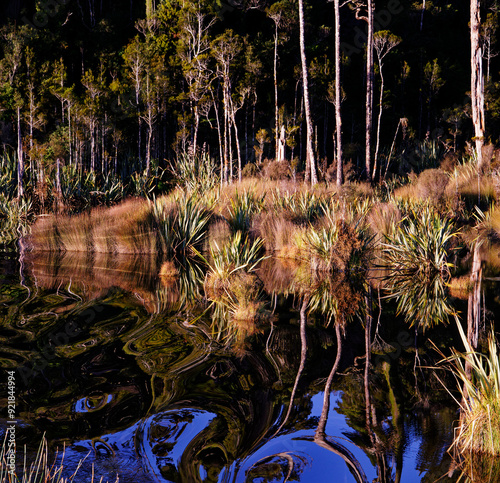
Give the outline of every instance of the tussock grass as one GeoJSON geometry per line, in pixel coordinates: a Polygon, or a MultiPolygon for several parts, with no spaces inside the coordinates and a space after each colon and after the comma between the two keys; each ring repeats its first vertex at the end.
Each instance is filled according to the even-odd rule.
{"type": "Polygon", "coordinates": [[[474,350],[470,344],[459,321],[457,320],[460,335],[465,348],[465,352],[460,352],[452,348],[452,355],[443,359],[440,363],[446,363],[455,375],[459,391],[462,398],[460,405],[461,409],[461,417],[455,435],[453,445],[465,458],[472,454],[483,455],[500,456],[500,361],[498,353],[497,342],[493,332],[488,336],[488,354],[486,355],[474,350]]]}
{"type": "Polygon", "coordinates": [[[376,203],[371,209],[368,215],[367,220],[368,227],[374,235],[377,242],[382,240],[386,237],[391,236],[394,231],[397,224],[401,221],[402,215],[400,210],[396,204],[392,202],[388,202],[384,203],[376,203]]]}
{"type": "Polygon", "coordinates": [[[255,219],[253,225],[253,232],[258,236],[264,239],[265,248],[268,253],[274,252],[276,256],[284,258],[299,258],[300,254],[297,245],[294,241],[305,228],[294,223],[284,215],[273,212],[266,212],[258,215],[255,219]]]}
{"type": "Polygon", "coordinates": [[[448,196],[457,195],[466,200],[469,200],[471,205],[482,203],[487,205],[496,199],[495,179],[489,175],[484,175],[478,171],[477,165],[473,160],[468,162],[458,165],[451,174],[451,180],[446,190],[448,196]]]}

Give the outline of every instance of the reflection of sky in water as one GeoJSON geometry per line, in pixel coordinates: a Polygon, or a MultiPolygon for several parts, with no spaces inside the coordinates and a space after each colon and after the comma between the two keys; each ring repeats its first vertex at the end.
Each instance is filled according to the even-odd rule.
{"type": "MultiPolygon", "coordinates": [[[[248,470],[261,464],[270,456],[285,453],[297,460],[304,458],[306,463],[302,465],[299,481],[312,483],[316,482],[329,481],[337,483],[355,483],[356,480],[349,470],[344,460],[338,455],[320,446],[313,441],[315,430],[299,430],[290,434],[284,434],[276,437],[254,452],[245,462],[237,477],[236,482],[254,481],[246,479],[248,470]]],[[[372,481],[376,476],[376,471],[363,451],[342,436],[342,431],[350,429],[345,422],[345,417],[335,411],[336,402],[341,399],[341,393],[332,392],[330,399],[331,404],[326,429],[326,436],[332,436],[358,459],[366,475],[368,481],[372,481]]],[[[323,407],[323,393],[319,393],[312,397],[313,405],[310,416],[319,418],[323,407]]]]}

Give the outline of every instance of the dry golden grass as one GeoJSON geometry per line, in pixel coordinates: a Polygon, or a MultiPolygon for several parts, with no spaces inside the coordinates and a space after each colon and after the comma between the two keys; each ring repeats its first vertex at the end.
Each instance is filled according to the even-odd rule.
{"type": "Polygon", "coordinates": [[[252,233],[259,236],[265,240],[265,247],[267,252],[278,252],[285,256],[292,255],[292,259],[297,257],[297,246],[294,241],[298,234],[305,229],[295,224],[284,216],[276,214],[274,211],[268,211],[257,216],[254,220],[252,227],[252,233]]]}
{"type": "Polygon", "coordinates": [[[93,237],[93,251],[100,253],[156,253],[157,237],[151,223],[148,223],[151,211],[151,204],[144,200],[132,199],[110,208],[97,208],[90,213],[94,232],[93,237]]]}
{"type": "Polygon", "coordinates": [[[470,275],[464,275],[460,277],[454,277],[450,279],[447,285],[450,296],[463,300],[468,300],[468,296],[472,289],[472,287],[470,279],[470,275]]]}
{"type": "Polygon", "coordinates": [[[378,203],[373,206],[370,211],[367,219],[368,225],[371,231],[376,237],[377,240],[383,239],[383,237],[391,234],[395,227],[402,217],[401,212],[397,206],[391,202],[386,203],[378,203]]]}
{"type": "Polygon", "coordinates": [[[53,215],[41,215],[36,221],[32,227],[30,236],[27,239],[27,243],[33,250],[44,251],[56,251],[60,250],[60,244],[59,237],[57,233],[57,218],[53,215]]]}
{"type": "Polygon", "coordinates": [[[230,241],[231,237],[231,232],[230,228],[228,224],[223,218],[218,218],[210,224],[208,234],[209,243],[213,246],[216,245],[220,247],[225,246],[230,241]]]}
{"type": "Polygon", "coordinates": [[[446,193],[448,197],[457,196],[464,198],[470,198],[473,202],[479,199],[486,200],[496,200],[496,192],[495,179],[490,175],[483,175],[478,173],[477,166],[472,162],[457,166],[451,175],[451,179],[449,184],[446,189],[446,193]]]}

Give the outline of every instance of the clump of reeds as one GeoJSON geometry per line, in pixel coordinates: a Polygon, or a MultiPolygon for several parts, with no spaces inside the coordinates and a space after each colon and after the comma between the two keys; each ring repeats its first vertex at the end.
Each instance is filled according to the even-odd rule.
{"type": "MultiPolygon", "coordinates": [[[[6,459],[6,436],[0,452],[0,483],[10,483],[14,482],[31,483],[70,483],[79,481],[78,473],[85,461],[86,457],[79,461],[77,466],[73,473],[67,477],[63,476],[65,450],[60,454],[56,452],[53,463],[49,461],[49,451],[47,442],[45,437],[42,438],[35,457],[35,460],[28,464],[26,453],[22,459],[23,463],[20,476],[18,473],[18,469],[16,468],[15,474],[10,474],[6,459]]],[[[103,482],[103,476],[97,481],[92,467],[92,474],[90,483],[96,481],[103,482]]],[[[115,483],[119,481],[118,474],[115,483]]]]}
{"type": "Polygon", "coordinates": [[[468,341],[461,324],[457,322],[460,335],[465,348],[465,352],[460,352],[452,348],[452,355],[441,361],[448,363],[456,378],[459,391],[462,398],[460,403],[461,415],[453,445],[465,458],[472,454],[483,455],[500,456],[500,362],[496,340],[493,331],[488,338],[488,355],[483,354],[475,350],[468,341]]]}
{"type": "Polygon", "coordinates": [[[451,247],[451,240],[457,235],[450,220],[443,218],[433,209],[428,206],[411,212],[400,221],[392,235],[386,238],[386,242],[382,244],[382,250],[381,257],[382,265],[387,271],[384,281],[385,287],[389,292],[389,297],[397,299],[398,311],[405,314],[406,318],[412,325],[418,323],[425,329],[433,324],[446,321],[453,311],[447,299],[446,283],[450,276],[451,265],[448,261],[448,251],[451,247]]]}

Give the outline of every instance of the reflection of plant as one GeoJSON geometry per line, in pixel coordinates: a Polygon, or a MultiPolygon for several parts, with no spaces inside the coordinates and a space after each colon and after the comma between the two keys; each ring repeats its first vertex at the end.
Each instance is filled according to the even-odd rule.
{"type": "Polygon", "coordinates": [[[387,268],[388,272],[385,278],[386,287],[389,292],[389,297],[397,299],[398,311],[405,314],[406,320],[413,325],[417,323],[425,329],[437,323],[446,321],[453,310],[447,301],[446,292],[446,282],[449,277],[451,264],[447,262],[448,250],[452,239],[456,234],[450,221],[439,217],[435,211],[427,206],[416,211],[412,211],[401,221],[392,235],[387,238],[387,243],[382,244],[382,254],[383,266],[387,268]]]}
{"type": "Polygon", "coordinates": [[[452,348],[452,356],[443,360],[451,364],[451,369],[456,376],[458,388],[462,397],[461,407],[462,411],[460,422],[454,441],[454,445],[463,456],[467,457],[471,454],[484,454],[500,456],[500,361],[495,336],[492,332],[488,339],[488,356],[474,350],[467,338],[460,324],[457,323],[462,341],[466,349],[464,354],[452,348]]]}

